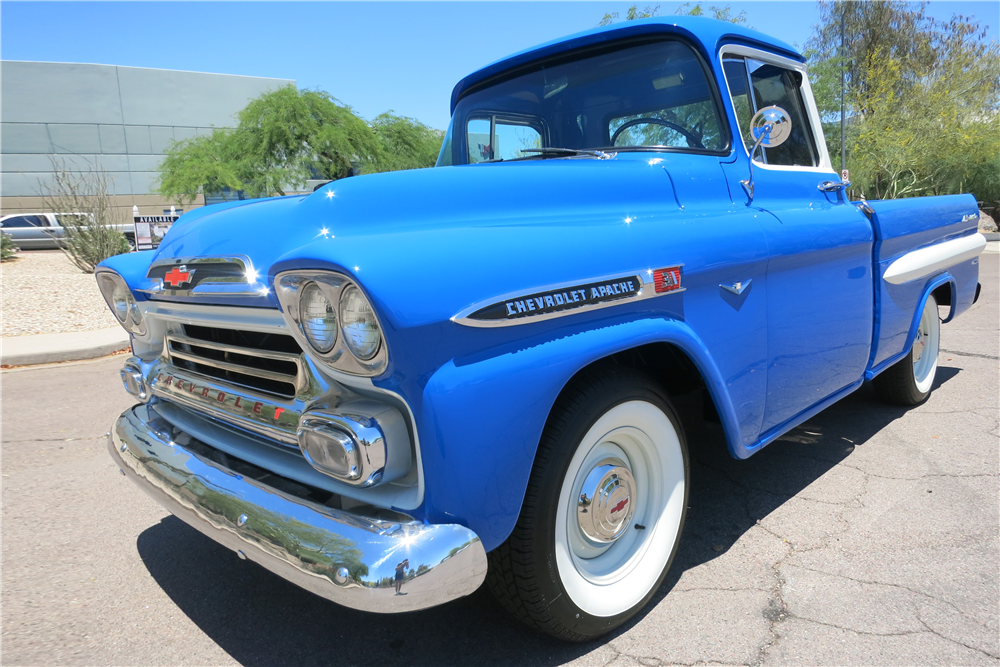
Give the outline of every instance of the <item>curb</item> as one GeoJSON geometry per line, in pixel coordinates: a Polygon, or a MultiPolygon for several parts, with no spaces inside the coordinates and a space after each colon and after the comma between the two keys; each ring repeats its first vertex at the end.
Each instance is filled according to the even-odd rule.
{"type": "Polygon", "coordinates": [[[7,366],[21,366],[91,359],[108,355],[129,347],[131,338],[122,328],[117,327],[91,331],[6,337],[0,338],[0,364],[7,366]]]}
{"type": "Polygon", "coordinates": [[[1000,241],[1000,232],[995,232],[991,233],[985,232],[979,232],[985,237],[987,241],[1000,241]]]}

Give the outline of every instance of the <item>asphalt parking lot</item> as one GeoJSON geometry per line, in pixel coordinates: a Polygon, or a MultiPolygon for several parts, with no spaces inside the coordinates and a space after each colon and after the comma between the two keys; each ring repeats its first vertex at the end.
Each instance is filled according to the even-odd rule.
{"type": "Polygon", "coordinates": [[[381,617],[340,608],[293,586],[209,540],[168,514],[119,474],[106,451],[104,436],[113,418],[131,403],[118,380],[121,357],[2,373],[2,663],[8,665],[185,665],[192,664],[305,665],[320,664],[511,665],[807,664],[812,665],[997,665],[1000,661],[1000,522],[998,511],[1000,456],[1000,255],[981,257],[982,299],[968,314],[944,326],[937,383],[929,402],[910,410],[881,405],[866,386],[746,461],[733,461],[723,452],[718,432],[691,434],[693,463],[690,509],[678,558],[652,604],[632,622],[600,642],[572,646],[532,633],[510,619],[485,590],[431,611],[381,617]]]}

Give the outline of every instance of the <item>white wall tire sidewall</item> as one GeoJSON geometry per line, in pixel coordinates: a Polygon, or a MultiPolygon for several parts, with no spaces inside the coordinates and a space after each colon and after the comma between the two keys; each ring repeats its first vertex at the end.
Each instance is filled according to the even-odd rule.
{"type": "Polygon", "coordinates": [[[939,353],[940,335],[940,322],[937,303],[933,296],[928,296],[918,327],[928,329],[928,333],[925,337],[924,348],[921,358],[913,365],[914,383],[917,391],[921,394],[926,394],[930,392],[935,378],[939,353]]]}
{"type": "Polygon", "coordinates": [[[683,449],[675,426],[661,408],[645,400],[632,400],[617,405],[602,415],[588,431],[574,453],[561,487],[556,511],[555,560],[560,581],[570,599],[581,611],[596,617],[611,617],[630,610],[642,602],[658,582],[674,550],[684,513],[685,493],[685,465],[683,449]],[[577,480],[609,446],[609,440],[626,452],[636,481],[636,509],[630,529],[610,549],[596,557],[609,565],[610,570],[601,573],[600,560],[582,562],[574,553],[569,533],[576,519],[577,480]],[[644,525],[646,530],[634,529],[636,523],[644,525]]]}

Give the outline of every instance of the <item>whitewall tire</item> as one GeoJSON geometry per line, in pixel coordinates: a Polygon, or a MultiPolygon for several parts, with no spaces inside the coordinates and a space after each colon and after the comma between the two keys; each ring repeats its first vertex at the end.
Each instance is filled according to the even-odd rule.
{"type": "Polygon", "coordinates": [[[921,314],[914,340],[909,353],[874,379],[873,384],[880,398],[888,403],[907,406],[916,405],[926,400],[932,389],[936,375],[940,345],[940,320],[937,303],[933,295],[929,295],[921,314]]]}
{"type": "Polygon", "coordinates": [[[561,638],[581,641],[596,638],[627,621],[647,603],[663,580],[677,548],[687,505],[688,467],[684,433],[665,393],[651,378],[630,369],[612,368],[577,380],[556,404],[542,440],[517,527],[505,544],[491,553],[489,582],[499,601],[520,619],[538,629],[561,638]]]}

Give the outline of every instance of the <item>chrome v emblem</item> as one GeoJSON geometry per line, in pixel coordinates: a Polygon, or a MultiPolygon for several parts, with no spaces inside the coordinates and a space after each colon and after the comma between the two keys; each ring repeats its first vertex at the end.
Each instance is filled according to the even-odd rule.
{"type": "Polygon", "coordinates": [[[736,295],[742,295],[745,290],[750,286],[752,279],[749,279],[744,282],[736,282],[731,285],[720,284],[720,287],[736,295]]]}

